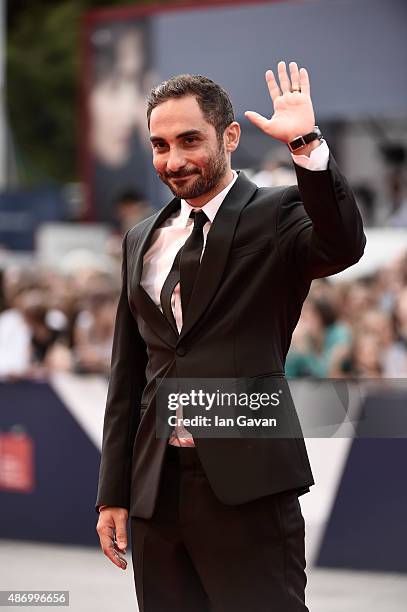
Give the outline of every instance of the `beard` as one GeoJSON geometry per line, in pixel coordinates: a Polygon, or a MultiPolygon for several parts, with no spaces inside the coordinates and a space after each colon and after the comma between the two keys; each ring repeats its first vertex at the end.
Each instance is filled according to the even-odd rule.
{"type": "Polygon", "coordinates": [[[186,200],[197,198],[213,190],[224,176],[227,171],[227,158],[221,145],[216,152],[210,156],[206,165],[202,168],[195,166],[189,166],[184,168],[178,172],[169,172],[157,173],[162,182],[168,186],[174,196],[186,200]],[[188,178],[185,183],[175,184],[170,180],[176,178],[188,178]]]}

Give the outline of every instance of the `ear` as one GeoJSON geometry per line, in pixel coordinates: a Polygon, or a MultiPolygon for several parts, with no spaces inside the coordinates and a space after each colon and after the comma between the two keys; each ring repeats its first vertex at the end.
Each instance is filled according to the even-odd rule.
{"type": "Polygon", "coordinates": [[[234,121],[225,129],[224,135],[224,139],[226,151],[230,153],[234,152],[237,148],[239,143],[240,138],[241,130],[240,126],[238,122],[234,121]]]}

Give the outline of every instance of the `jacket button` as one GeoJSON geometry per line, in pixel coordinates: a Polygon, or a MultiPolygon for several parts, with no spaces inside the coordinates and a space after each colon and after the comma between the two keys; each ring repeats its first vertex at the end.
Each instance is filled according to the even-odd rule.
{"type": "Polygon", "coordinates": [[[186,352],[186,350],[184,346],[181,345],[176,348],[176,352],[177,356],[181,356],[179,357],[185,356],[186,352]]]}

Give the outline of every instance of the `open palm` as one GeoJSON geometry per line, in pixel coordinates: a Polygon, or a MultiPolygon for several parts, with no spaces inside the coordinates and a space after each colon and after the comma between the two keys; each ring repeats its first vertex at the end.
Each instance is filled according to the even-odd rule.
{"type": "Polygon", "coordinates": [[[280,85],[279,86],[271,69],[266,72],[266,80],[274,108],[274,115],[269,119],[253,111],[246,111],[245,116],[265,133],[270,136],[286,143],[313,130],[315,123],[315,117],[310,94],[310,86],[308,74],[305,68],[298,69],[298,65],[294,62],[290,62],[290,78],[288,75],[285,62],[280,61],[278,65],[278,73],[280,85]]]}

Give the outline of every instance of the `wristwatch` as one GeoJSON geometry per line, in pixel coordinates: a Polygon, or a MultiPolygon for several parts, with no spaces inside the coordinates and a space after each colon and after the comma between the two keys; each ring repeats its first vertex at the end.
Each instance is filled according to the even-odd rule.
{"type": "Polygon", "coordinates": [[[286,144],[292,153],[293,152],[315,140],[322,140],[323,138],[322,134],[318,126],[315,125],[313,131],[303,136],[295,137],[297,138],[286,144]]]}

